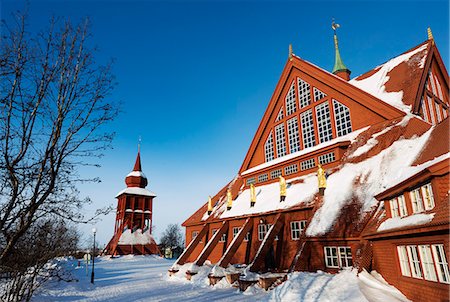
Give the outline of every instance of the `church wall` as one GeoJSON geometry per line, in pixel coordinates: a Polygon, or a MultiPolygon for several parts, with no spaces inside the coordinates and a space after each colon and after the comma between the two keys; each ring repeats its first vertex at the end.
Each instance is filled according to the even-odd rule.
{"type": "Polygon", "coordinates": [[[414,301],[449,301],[448,284],[402,276],[397,248],[398,245],[442,244],[446,253],[447,262],[449,259],[449,241],[448,232],[444,232],[434,235],[419,234],[417,233],[411,233],[403,237],[391,238],[393,239],[376,240],[372,241],[373,247],[373,269],[380,273],[387,282],[397,288],[410,299],[414,301]]]}

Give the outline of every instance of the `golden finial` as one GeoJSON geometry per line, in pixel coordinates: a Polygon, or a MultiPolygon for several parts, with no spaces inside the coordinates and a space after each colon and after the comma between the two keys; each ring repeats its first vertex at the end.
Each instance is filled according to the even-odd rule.
{"type": "Polygon", "coordinates": [[[228,189],[227,194],[227,210],[230,210],[232,206],[232,194],[230,189],[228,189]]]}
{"type": "Polygon", "coordinates": [[[284,201],[286,197],[286,181],[280,174],[279,178],[280,192],[280,202],[284,201]]]}
{"type": "Polygon", "coordinates": [[[288,56],[290,61],[292,61],[293,57],[293,49],[292,44],[289,44],[289,56],[288,56]]]}
{"type": "Polygon", "coordinates": [[[256,202],[256,192],[255,187],[252,183],[250,186],[250,197],[251,207],[253,207],[256,202]]]}
{"type": "Polygon", "coordinates": [[[208,215],[210,215],[212,211],[212,203],[211,196],[209,196],[208,199],[208,215]]]}
{"type": "Polygon", "coordinates": [[[432,40],[434,44],[434,40],[432,32],[430,27],[427,28],[428,40],[432,40]]]}

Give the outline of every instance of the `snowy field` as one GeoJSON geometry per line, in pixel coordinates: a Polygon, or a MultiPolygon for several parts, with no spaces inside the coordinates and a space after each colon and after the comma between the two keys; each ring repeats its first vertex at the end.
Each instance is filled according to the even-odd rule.
{"type": "Polygon", "coordinates": [[[346,271],[333,275],[320,272],[316,273],[294,273],[289,280],[271,291],[265,291],[257,285],[251,287],[244,293],[229,285],[224,278],[214,288],[208,285],[206,277],[211,267],[205,265],[191,281],[187,281],[181,273],[169,278],[167,272],[174,261],[152,256],[125,256],[113,259],[106,257],[97,258],[95,266],[95,285],[90,284],[90,270],[87,277],[84,265],[77,269],[77,261],[70,260],[62,263],[79,282],[61,282],[53,281],[46,284],[36,295],[32,301],[194,301],[198,302],[205,301],[359,301],[408,301],[396,289],[385,284],[379,275],[364,273],[357,276],[355,271],[346,271]]]}

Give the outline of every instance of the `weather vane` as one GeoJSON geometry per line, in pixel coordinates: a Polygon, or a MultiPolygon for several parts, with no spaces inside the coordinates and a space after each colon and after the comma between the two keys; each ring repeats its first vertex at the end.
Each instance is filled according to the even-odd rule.
{"type": "Polygon", "coordinates": [[[335,20],[336,19],[332,18],[332,24],[331,26],[335,33],[336,33],[336,29],[340,27],[340,25],[336,23],[335,24],[335,20]]]}

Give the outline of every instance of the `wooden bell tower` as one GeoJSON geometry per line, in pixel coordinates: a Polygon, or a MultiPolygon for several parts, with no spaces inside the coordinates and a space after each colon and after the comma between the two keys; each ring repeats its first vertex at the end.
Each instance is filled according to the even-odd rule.
{"type": "Polygon", "coordinates": [[[126,176],[125,181],[127,188],[119,192],[116,196],[118,200],[115,224],[114,236],[110,241],[105,249],[105,254],[115,255],[134,254],[161,254],[152,235],[152,227],[153,199],[157,196],[145,188],[148,183],[147,177],[142,171],[140,155],[140,150],[138,152],[133,170],[126,176]]]}

